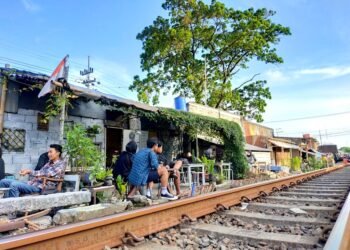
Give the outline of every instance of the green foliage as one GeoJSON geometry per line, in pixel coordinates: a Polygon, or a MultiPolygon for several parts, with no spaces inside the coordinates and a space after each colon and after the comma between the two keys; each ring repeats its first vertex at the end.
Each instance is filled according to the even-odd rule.
{"type": "Polygon", "coordinates": [[[301,163],[302,161],[300,157],[293,157],[291,160],[291,169],[294,171],[300,171],[301,169],[301,163]]]}
{"type": "Polygon", "coordinates": [[[126,195],[127,183],[123,181],[123,178],[119,175],[118,175],[116,180],[116,184],[117,188],[118,191],[121,196],[125,196],[126,195]]]}
{"type": "Polygon", "coordinates": [[[94,126],[89,126],[86,128],[86,132],[88,136],[92,137],[96,136],[96,135],[101,133],[101,127],[98,125],[92,125],[94,126]]]}
{"type": "Polygon", "coordinates": [[[171,109],[160,109],[159,113],[153,113],[158,117],[154,118],[159,121],[166,121],[181,129],[188,134],[194,139],[198,133],[208,136],[219,138],[224,142],[224,157],[225,161],[231,162],[235,173],[235,178],[242,178],[246,175],[248,168],[247,162],[244,155],[244,138],[240,127],[237,123],[228,121],[223,119],[219,119],[200,115],[191,113],[178,111],[171,109]]]}
{"type": "Polygon", "coordinates": [[[327,161],[325,163],[323,159],[320,160],[315,158],[316,157],[310,157],[308,160],[308,164],[311,169],[316,170],[326,167],[327,161]]]}
{"type": "Polygon", "coordinates": [[[215,160],[209,159],[205,156],[202,156],[201,159],[200,159],[203,164],[205,168],[205,171],[209,174],[214,174],[215,160]]]}
{"type": "Polygon", "coordinates": [[[216,177],[216,183],[218,184],[222,184],[226,178],[225,175],[224,176],[221,172],[220,174],[217,174],[216,177]]]}
{"type": "Polygon", "coordinates": [[[284,166],[289,167],[290,169],[291,165],[291,159],[289,158],[285,159],[282,159],[281,161],[281,165],[284,166]]]}
{"type": "Polygon", "coordinates": [[[350,147],[341,147],[340,150],[341,151],[345,153],[350,153],[350,147]]]}
{"type": "Polygon", "coordinates": [[[96,146],[93,142],[91,138],[88,137],[86,133],[86,129],[80,125],[76,125],[67,132],[67,138],[65,146],[64,144],[64,149],[68,156],[73,171],[78,171],[84,172],[91,169],[97,169],[103,166],[104,156],[100,150],[96,146]]]}
{"type": "Polygon", "coordinates": [[[224,145],[224,160],[231,163],[236,178],[243,178],[248,171],[248,166],[244,151],[244,145],[245,141],[242,132],[241,128],[237,123],[222,119],[219,119],[187,112],[183,112],[172,109],[163,108],[159,108],[157,112],[152,112],[143,110],[133,107],[125,106],[118,104],[109,103],[103,100],[99,100],[97,103],[106,105],[108,104],[116,110],[131,116],[142,117],[154,122],[159,129],[163,129],[170,126],[170,124],[190,136],[194,140],[198,134],[220,138],[224,145]]]}
{"type": "Polygon", "coordinates": [[[206,103],[210,106],[227,110],[239,110],[246,116],[262,122],[261,114],[265,111],[266,99],[271,99],[270,89],[265,86],[266,81],[262,80],[254,81],[255,76],[244,82],[237,82],[235,75],[242,69],[248,68],[248,63],[253,60],[261,61],[265,63],[282,63],[283,59],[277,55],[274,45],[278,44],[281,36],[290,35],[289,28],[272,22],[271,18],[276,13],[266,9],[256,9],[240,10],[226,7],[223,3],[213,0],[208,4],[201,0],[166,0],[162,7],[169,14],[168,18],[158,16],[151,25],[144,28],[142,32],[137,35],[137,39],[143,42],[143,51],[141,55],[141,68],[146,73],[144,79],[137,75],[129,89],[137,91],[139,100],[143,102],[157,104],[161,93],[167,95],[170,91],[174,95],[180,95],[194,99],[198,103],[206,103]],[[206,84],[208,95],[203,91],[206,84]]]}
{"type": "Polygon", "coordinates": [[[64,104],[67,111],[69,107],[72,107],[72,104],[70,102],[71,96],[68,94],[64,92],[61,95],[59,91],[55,91],[50,94],[50,98],[46,101],[46,105],[44,115],[44,122],[46,122],[50,120],[50,118],[58,116],[61,112],[61,111],[64,104]]]}
{"type": "Polygon", "coordinates": [[[90,177],[89,175],[90,180],[104,181],[107,177],[111,177],[113,176],[112,171],[112,169],[107,169],[104,167],[100,165],[94,165],[90,170],[90,177]]]}

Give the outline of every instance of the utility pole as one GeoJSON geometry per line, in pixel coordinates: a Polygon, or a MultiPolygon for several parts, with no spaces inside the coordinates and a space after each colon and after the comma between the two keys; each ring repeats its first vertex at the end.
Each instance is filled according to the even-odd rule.
{"type": "Polygon", "coordinates": [[[319,131],[320,143],[322,146],[322,136],[320,130],[319,131]]]}
{"type": "Polygon", "coordinates": [[[90,79],[90,74],[92,74],[94,70],[91,66],[90,68],[90,56],[88,56],[88,65],[87,69],[85,69],[82,71],[80,71],[80,75],[83,76],[87,75],[86,76],[86,78],[82,83],[88,88],[92,87],[90,86],[95,86],[95,82],[96,84],[100,84],[100,82],[96,82],[96,78],[90,79]]]}

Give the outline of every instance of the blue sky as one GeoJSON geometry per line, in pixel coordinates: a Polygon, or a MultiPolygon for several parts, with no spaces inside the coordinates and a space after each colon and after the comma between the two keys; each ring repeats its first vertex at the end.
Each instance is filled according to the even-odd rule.
{"type": "MultiPolygon", "coordinates": [[[[325,117],[285,122],[269,122],[296,118],[350,111],[349,85],[350,79],[350,30],[347,26],[350,22],[350,1],[346,0],[329,1],[325,0],[314,1],[310,0],[225,0],[227,6],[243,9],[265,7],[276,11],[275,21],[291,28],[292,36],[282,38],[277,51],[284,59],[285,63],[280,65],[269,65],[253,62],[248,70],[242,71],[236,80],[237,84],[260,72],[259,78],[268,80],[273,98],[268,104],[265,116],[266,125],[279,130],[281,135],[292,136],[299,136],[303,133],[310,133],[319,139],[320,132],[324,143],[329,142],[338,144],[339,146],[350,145],[350,113],[325,117]]],[[[71,82],[75,83],[80,80],[79,72],[87,63],[87,56],[91,55],[91,63],[95,70],[95,75],[101,82],[100,90],[136,100],[136,95],[126,89],[135,74],[140,74],[139,56],[141,52],[141,42],[136,40],[136,34],[153,21],[157,16],[166,14],[161,8],[161,0],[135,0],[131,1],[113,0],[98,1],[94,0],[57,1],[31,0],[3,0],[0,10],[0,65],[9,62],[15,67],[49,74],[66,54],[70,54],[71,82]]],[[[161,106],[173,106],[172,98],[162,97],[161,106]]]]}

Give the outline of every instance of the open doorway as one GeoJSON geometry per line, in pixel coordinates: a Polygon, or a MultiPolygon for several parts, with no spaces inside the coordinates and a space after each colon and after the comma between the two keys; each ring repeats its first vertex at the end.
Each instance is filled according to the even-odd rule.
{"type": "Polygon", "coordinates": [[[109,167],[112,165],[112,161],[113,155],[117,153],[119,156],[122,150],[123,132],[123,130],[122,129],[107,127],[106,130],[106,166],[109,167]]]}

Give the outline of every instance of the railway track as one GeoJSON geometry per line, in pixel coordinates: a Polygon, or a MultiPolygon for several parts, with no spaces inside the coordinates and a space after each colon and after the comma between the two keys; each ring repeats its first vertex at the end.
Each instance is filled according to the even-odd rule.
{"type": "Polygon", "coordinates": [[[146,235],[146,245],[141,245],[138,249],[147,249],[147,244],[152,243],[151,248],[161,250],[161,244],[170,244],[165,248],[196,249],[202,248],[215,249],[321,249],[325,246],[329,249],[349,249],[350,230],[350,198],[346,199],[350,185],[350,168],[338,167],[319,170],[308,173],[297,175],[204,195],[125,213],[88,221],[54,228],[0,240],[0,249],[102,249],[106,246],[115,247],[127,242],[132,244],[143,241],[146,235]],[[338,215],[342,223],[335,220],[338,215]]]}

